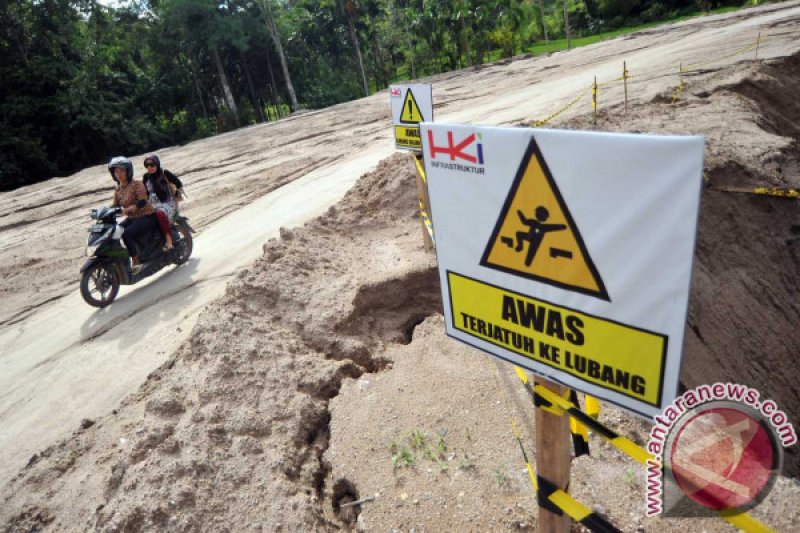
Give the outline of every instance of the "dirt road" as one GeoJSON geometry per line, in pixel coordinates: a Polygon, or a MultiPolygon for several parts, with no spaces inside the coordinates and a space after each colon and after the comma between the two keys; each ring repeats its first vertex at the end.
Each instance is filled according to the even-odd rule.
{"type": "MultiPolygon", "coordinates": [[[[81,419],[98,417],[113,408],[186,339],[203,308],[221,294],[236,269],[250,264],[262,251],[262,244],[283,226],[295,226],[318,214],[341,197],[361,174],[391,154],[388,95],[383,93],[365,99],[161,151],[163,164],[184,178],[192,199],[185,211],[199,231],[193,261],[134,288],[124,288],[116,304],[99,312],[82,303],[76,289],[88,209],[108,200],[111,182],[102,166],[0,195],[0,372],[0,486],[6,483],[36,451],[79,426],[81,419]]],[[[578,50],[432,77],[437,121],[494,124],[525,123],[545,117],[587,89],[595,75],[601,82],[619,77],[623,59],[635,77],[629,88],[632,100],[648,102],[678,83],[677,65],[708,63],[711,69],[736,62],[743,56],[724,57],[748,45],[762,32],[759,58],[783,56],[800,51],[800,3],[790,2],[717,17],[709,17],[644,32],[578,50]]],[[[623,88],[617,84],[601,91],[601,102],[619,102],[623,88]]],[[[590,113],[587,98],[564,113],[562,118],[590,113]]],[[[141,155],[134,162],[141,168],[141,155]]]]}

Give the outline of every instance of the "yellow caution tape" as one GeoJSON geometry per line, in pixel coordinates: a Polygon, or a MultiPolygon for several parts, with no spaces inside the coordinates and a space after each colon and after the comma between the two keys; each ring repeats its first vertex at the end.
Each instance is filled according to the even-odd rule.
{"type": "Polygon", "coordinates": [[[743,531],[750,533],[775,533],[772,529],[752,516],[734,509],[731,510],[717,511],[718,515],[727,522],[743,531]]]}
{"type": "MultiPolygon", "coordinates": [[[[723,56],[717,57],[705,62],[679,67],[681,73],[687,73],[696,71],[702,68],[748,52],[755,49],[757,51],[764,40],[759,35],[753,44],[748,45],[723,56]]],[[[638,82],[648,81],[668,75],[668,72],[658,71],[653,71],[654,76],[645,78],[640,74],[631,74],[626,68],[622,76],[603,82],[598,83],[598,86],[608,85],[636,77],[638,82]]],[[[673,97],[673,104],[681,92],[676,90],[676,96],[673,97]]],[[[682,90],[686,85],[681,81],[679,89],[682,90]]]]}
{"type": "Polygon", "coordinates": [[[423,207],[422,202],[420,202],[420,214],[422,218],[425,227],[430,237],[432,245],[435,249],[435,241],[433,228],[432,223],[427,213],[423,207]]]}
{"type": "Polygon", "coordinates": [[[759,46],[760,41],[760,37],[756,42],[752,44],[737,50],[731,53],[711,60],[703,63],[690,65],[685,68],[684,72],[690,71],[694,71],[704,67],[724,60],[729,59],[753,50],[759,46]]]}
{"type": "Polygon", "coordinates": [[[596,398],[587,394],[586,396],[585,394],[586,411],[589,416],[596,420],[598,419],[600,412],[601,408],[600,403],[596,398]]]}
{"type": "MultiPolygon", "coordinates": [[[[570,417],[570,430],[573,440],[573,445],[575,452],[575,457],[582,455],[589,455],[589,436],[587,427],[577,421],[574,417],[570,417]]],[[[584,401],[586,406],[586,413],[591,417],[597,421],[600,411],[600,404],[597,399],[589,395],[585,395],[584,401]]],[[[574,389],[572,389],[569,399],[575,406],[579,406],[577,395],[574,389]]]]}
{"type": "MultiPolygon", "coordinates": [[[[535,385],[534,394],[539,397],[538,403],[550,404],[547,410],[552,413],[554,408],[561,411],[561,415],[566,413],[588,428],[595,432],[618,449],[641,464],[645,464],[649,458],[659,462],[661,461],[641,447],[607,427],[590,416],[576,408],[573,403],[557,394],[540,385],[535,385]]],[[[752,516],[734,509],[723,511],[714,511],[724,520],[738,528],[749,533],[773,533],[772,529],[752,516]]],[[[526,386],[526,390],[530,390],[528,378],[525,372],[519,367],[515,367],[518,375],[526,386]]]]}
{"type": "Polygon", "coordinates": [[[684,71],[683,67],[681,64],[679,68],[680,75],[679,79],[680,81],[678,87],[677,87],[672,99],[671,105],[674,105],[679,97],[684,87],[683,75],[684,71]]]}
{"type": "Polygon", "coordinates": [[[773,196],[780,197],[795,198],[800,198],[800,190],[793,188],[784,189],[776,188],[759,187],[752,190],[754,194],[761,195],[773,196]]]}
{"type": "MultiPolygon", "coordinates": [[[[422,198],[418,198],[420,213],[425,227],[430,237],[432,245],[435,249],[435,243],[433,226],[430,218],[426,211],[422,198]]],[[[425,170],[422,164],[422,155],[415,155],[414,157],[416,168],[422,180],[423,184],[427,187],[427,182],[425,170]]]]}
{"type": "Polygon", "coordinates": [[[531,127],[539,127],[546,124],[552,120],[559,115],[566,111],[572,107],[586,95],[589,91],[584,90],[574,99],[562,108],[550,115],[544,119],[535,121],[530,124],[531,127]]]}
{"type": "Polygon", "coordinates": [[[547,509],[558,514],[565,513],[573,520],[584,525],[591,531],[597,533],[622,533],[615,527],[601,516],[582,504],[569,494],[541,476],[537,476],[526,453],[514,413],[509,404],[505,391],[501,386],[496,373],[493,373],[496,385],[501,394],[506,411],[510,413],[513,436],[517,441],[524,459],[531,484],[540,507],[547,509]]]}
{"type": "Polygon", "coordinates": [[[777,197],[793,199],[800,199],[800,190],[793,188],[758,187],[754,188],[738,187],[722,187],[712,186],[711,189],[716,191],[727,192],[750,194],[765,196],[777,197]]]}
{"type": "Polygon", "coordinates": [[[415,155],[414,159],[417,170],[423,182],[423,183],[427,184],[426,175],[425,170],[422,164],[422,157],[420,156],[415,155]]]}
{"type": "Polygon", "coordinates": [[[681,93],[684,87],[684,83],[682,79],[681,79],[679,84],[673,96],[671,103],[671,105],[674,105],[680,96],[681,93]]]}

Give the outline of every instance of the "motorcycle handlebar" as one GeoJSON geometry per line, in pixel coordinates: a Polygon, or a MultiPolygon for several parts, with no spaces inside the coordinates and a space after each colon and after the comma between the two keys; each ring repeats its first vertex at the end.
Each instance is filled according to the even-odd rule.
{"type": "Polygon", "coordinates": [[[89,214],[92,219],[96,220],[104,218],[111,214],[119,217],[123,210],[119,207],[103,207],[101,208],[95,208],[91,209],[89,214]]]}

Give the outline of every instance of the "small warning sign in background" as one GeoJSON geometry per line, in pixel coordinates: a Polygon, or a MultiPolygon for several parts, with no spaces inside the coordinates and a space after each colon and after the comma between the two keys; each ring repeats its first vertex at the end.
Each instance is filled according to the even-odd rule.
{"type": "Polygon", "coordinates": [[[420,130],[430,194],[431,214],[437,237],[437,253],[448,335],[545,377],[616,404],[640,415],[653,416],[671,402],[677,393],[702,176],[704,142],[701,137],[655,136],[512,128],[496,128],[424,123],[420,130]],[[480,139],[481,162],[464,161],[439,149],[464,139],[480,139]]]}
{"type": "Polygon", "coordinates": [[[432,88],[429,84],[416,84],[414,85],[394,85],[390,87],[394,136],[396,148],[414,151],[421,151],[421,142],[419,124],[426,121],[433,121],[432,88]]]}

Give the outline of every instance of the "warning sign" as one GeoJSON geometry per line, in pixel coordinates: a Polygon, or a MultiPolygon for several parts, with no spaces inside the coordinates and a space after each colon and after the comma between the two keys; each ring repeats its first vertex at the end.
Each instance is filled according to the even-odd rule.
{"type": "Polygon", "coordinates": [[[390,87],[394,135],[396,148],[417,151],[421,151],[421,143],[419,126],[421,122],[433,120],[432,90],[430,85],[417,84],[415,85],[395,85],[390,87]]]}
{"type": "Polygon", "coordinates": [[[406,92],[406,96],[403,105],[400,118],[400,122],[407,124],[418,124],[425,121],[423,116],[415,99],[411,88],[409,87],[406,92]]]}
{"type": "Polygon", "coordinates": [[[494,231],[485,250],[481,264],[487,266],[608,300],[609,298],[602,281],[585,247],[580,234],[536,144],[532,138],[520,165],[494,231]]]}
{"type": "Polygon", "coordinates": [[[418,125],[414,126],[404,126],[394,126],[395,137],[396,143],[396,147],[414,149],[421,151],[421,146],[420,129],[418,125]]]}
{"type": "Polygon", "coordinates": [[[645,416],[655,415],[673,400],[677,392],[701,186],[704,143],[702,137],[638,135],[422,123],[420,137],[429,185],[431,216],[437,238],[437,251],[447,335],[545,377],[645,416]]]}

